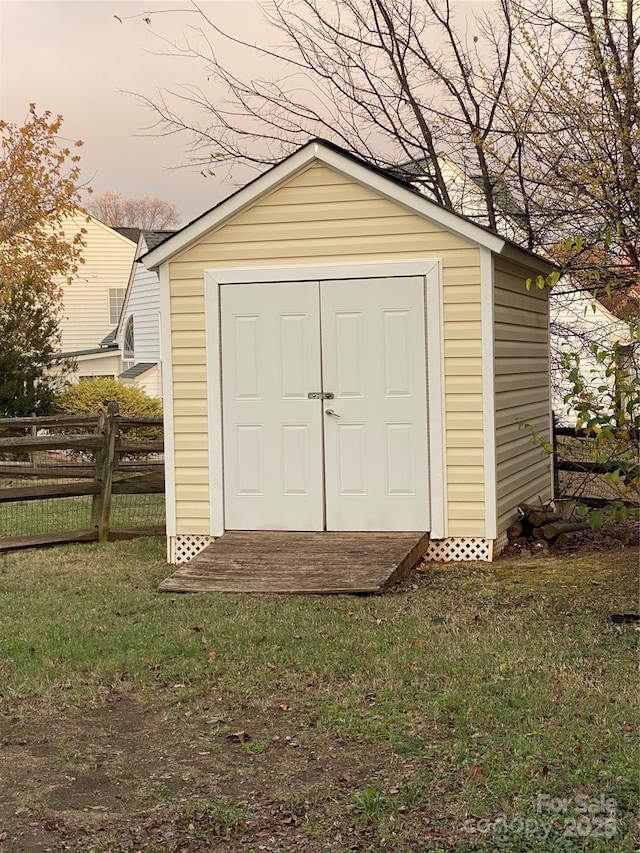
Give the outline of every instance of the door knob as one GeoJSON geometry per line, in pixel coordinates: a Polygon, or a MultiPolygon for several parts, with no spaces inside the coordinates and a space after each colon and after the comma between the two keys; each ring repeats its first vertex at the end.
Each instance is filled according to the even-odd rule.
{"type": "Polygon", "coordinates": [[[340,418],[341,416],[332,409],[325,409],[325,414],[336,418],[340,418]]]}

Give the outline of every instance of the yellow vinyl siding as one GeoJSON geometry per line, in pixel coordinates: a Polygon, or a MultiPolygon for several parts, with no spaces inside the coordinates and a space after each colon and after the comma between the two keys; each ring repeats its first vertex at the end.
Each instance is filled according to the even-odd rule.
{"type": "MultiPolygon", "coordinates": [[[[447,462],[456,473],[448,498],[449,536],[484,535],[482,410],[481,406],[480,249],[323,165],[313,165],[207,234],[169,262],[171,326],[176,447],[183,447],[188,434],[191,448],[198,434],[203,453],[202,468],[207,468],[207,423],[197,397],[205,366],[203,271],[210,268],[287,266],[439,258],[443,263],[445,363],[445,393],[453,416],[447,419],[447,462]],[[463,469],[473,472],[473,489],[456,487],[463,469]],[[196,418],[202,432],[196,430],[190,415],[196,418]]],[[[197,495],[188,491],[190,466],[176,453],[177,527],[178,533],[207,533],[203,526],[208,502],[199,477],[197,495]]]]}
{"type": "Polygon", "coordinates": [[[522,425],[529,422],[546,439],[550,431],[549,414],[548,298],[546,291],[526,290],[525,281],[531,274],[529,270],[499,259],[495,262],[495,284],[494,327],[497,487],[498,532],[503,531],[515,518],[518,503],[551,497],[550,457],[532,442],[530,432],[522,425]]]}
{"type": "Polygon", "coordinates": [[[79,266],[77,276],[70,285],[58,276],[53,278],[54,283],[61,285],[63,294],[63,312],[60,326],[61,332],[61,351],[68,352],[99,347],[102,339],[116,327],[110,323],[109,289],[126,290],[137,247],[135,243],[103,224],[80,213],[66,219],[63,225],[66,237],[70,240],[83,229],[85,245],[82,251],[84,263],[79,266]]]}

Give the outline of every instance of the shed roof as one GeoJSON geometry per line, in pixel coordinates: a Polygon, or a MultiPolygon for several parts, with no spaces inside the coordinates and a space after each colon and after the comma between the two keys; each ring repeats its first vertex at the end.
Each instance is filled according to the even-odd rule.
{"type": "Polygon", "coordinates": [[[197,242],[206,233],[219,226],[275,189],[316,161],[329,167],[402,206],[414,213],[435,223],[466,240],[524,265],[539,273],[547,273],[554,269],[553,263],[461,215],[427,198],[407,180],[373,165],[328,141],[320,139],[312,139],[298,150],[193,221],[140,257],[149,269],[156,268],[197,242]]]}

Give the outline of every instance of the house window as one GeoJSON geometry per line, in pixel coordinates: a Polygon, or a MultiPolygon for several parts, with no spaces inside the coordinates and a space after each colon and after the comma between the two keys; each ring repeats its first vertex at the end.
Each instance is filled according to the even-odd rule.
{"type": "Polygon", "coordinates": [[[125,296],[125,288],[109,288],[109,323],[114,326],[118,323],[125,296]]]}
{"type": "Polygon", "coordinates": [[[131,315],[126,324],[123,343],[123,362],[127,367],[133,364],[135,357],[134,321],[133,315],[131,315]]]}

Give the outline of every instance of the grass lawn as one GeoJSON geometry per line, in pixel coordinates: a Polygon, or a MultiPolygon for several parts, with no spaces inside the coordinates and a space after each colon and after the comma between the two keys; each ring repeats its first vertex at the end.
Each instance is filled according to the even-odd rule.
{"type": "Polygon", "coordinates": [[[563,853],[612,850],[633,853],[640,845],[637,809],[638,779],[636,625],[612,623],[609,615],[637,611],[637,552],[629,549],[535,560],[435,566],[414,575],[400,590],[382,597],[311,597],[157,594],[156,585],[167,573],[164,540],[141,539],[128,542],[70,546],[0,556],[0,732],[4,757],[0,782],[0,851],[174,851],[343,853],[347,851],[563,853]]]}

